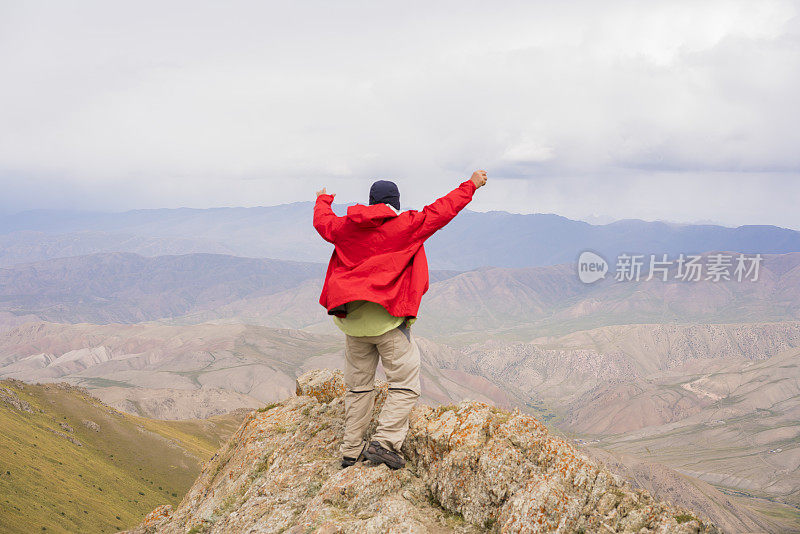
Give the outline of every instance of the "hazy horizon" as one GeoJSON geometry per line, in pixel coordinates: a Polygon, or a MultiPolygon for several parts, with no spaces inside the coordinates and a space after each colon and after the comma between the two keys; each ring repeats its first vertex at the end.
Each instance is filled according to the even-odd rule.
{"type": "MultiPolygon", "coordinates": [[[[705,219],[693,220],[646,219],[631,217],[614,218],[609,216],[590,214],[585,216],[569,217],[560,213],[546,212],[523,212],[498,209],[477,209],[471,205],[466,210],[475,212],[486,213],[494,211],[509,213],[513,215],[553,215],[598,226],[628,220],[638,220],[646,222],[658,222],[679,225],[712,225],[732,228],[751,225],[760,226],[776,226],[787,229],[800,231],[800,225],[796,228],[757,222],[746,222],[739,224],[728,224],[718,221],[705,219]]],[[[134,211],[161,210],[179,210],[183,209],[192,210],[234,209],[243,208],[266,208],[301,203],[307,203],[313,206],[313,200],[296,200],[296,201],[277,204],[264,204],[248,206],[238,205],[214,205],[202,207],[193,206],[157,207],[146,207],[116,210],[64,208],[35,208],[13,212],[0,212],[0,216],[13,217],[32,212],[42,212],[46,211],[61,212],[119,214],[134,211]]],[[[365,201],[345,201],[337,199],[334,203],[334,208],[360,203],[365,203],[365,201]]],[[[422,206],[404,206],[400,209],[421,209],[422,206]]]]}

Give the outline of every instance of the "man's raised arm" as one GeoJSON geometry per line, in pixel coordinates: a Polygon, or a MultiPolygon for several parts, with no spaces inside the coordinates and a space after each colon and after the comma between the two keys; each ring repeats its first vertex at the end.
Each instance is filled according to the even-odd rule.
{"type": "Polygon", "coordinates": [[[471,178],[463,182],[459,187],[425,207],[421,212],[424,218],[418,231],[422,239],[426,239],[450,222],[472,199],[474,192],[487,183],[487,171],[479,170],[473,173],[471,178]]]}
{"type": "Polygon", "coordinates": [[[326,241],[333,243],[335,235],[343,222],[343,218],[336,216],[331,207],[335,195],[327,193],[326,188],[317,192],[316,203],[314,209],[313,226],[326,241]]]}

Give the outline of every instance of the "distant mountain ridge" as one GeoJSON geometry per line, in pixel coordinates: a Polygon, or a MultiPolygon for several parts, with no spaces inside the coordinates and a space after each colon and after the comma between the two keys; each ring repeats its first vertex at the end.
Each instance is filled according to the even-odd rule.
{"type": "MultiPolygon", "coordinates": [[[[309,288],[309,292],[301,302],[304,306],[296,314],[317,313],[324,318],[328,318],[317,301],[325,271],[325,264],[201,253],[147,257],[138,254],[118,253],[98,253],[22,264],[0,269],[0,313],[5,311],[17,316],[25,315],[27,310],[34,310],[50,320],[69,322],[130,323],[195,315],[241,301],[253,302],[299,287],[309,288]]],[[[431,283],[446,279],[458,272],[432,270],[430,274],[431,283]]],[[[4,319],[0,315],[0,331],[4,319]]]]}
{"type": "MultiPolygon", "coordinates": [[[[325,262],[330,256],[330,246],[318,237],[311,224],[313,204],[308,201],[276,206],[196,209],[189,208],[136,210],[119,213],[38,210],[0,217],[0,265],[5,265],[96,252],[134,252],[149,256],[195,252],[223,253],[249,257],[264,257],[300,261],[325,262]],[[52,235],[62,235],[64,239],[54,240],[52,235]]],[[[718,250],[752,253],[777,254],[800,251],[800,232],[775,226],[749,225],[735,228],[713,225],[677,224],[636,220],[624,220],[602,225],[595,225],[552,214],[514,214],[500,211],[480,212],[466,210],[426,243],[430,266],[437,269],[468,270],[483,266],[516,267],[551,265],[574,261],[582,250],[591,249],[610,259],[623,252],[634,253],[686,254],[718,250]]],[[[333,208],[342,215],[346,206],[336,204],[333,208]]]]}
{"type": "Polygon", "coordinates": [[[324,273],[324,266],[320,264],[250,258],[213,254],[194,254],[148,257],[130,253],[106,253],[55,259],[0,269],[0,301],[12,303],[9,312],[28,307],[39,309],[55,319],[76,322],[136,322],[189,313],[242,298],[268,295],[299,284],[311,278],[320,279],[324,273]]]}
{"type": "MultiPolygon", "coordinates": [[[[128,253],[108,253],[56,259],[0,269],[0,332],[25,320],[102,323],[134,323],[159,320],[181,325],[208,322],[233,322],[323,332],[337,331],[318,301],[325,264],[248,258],[213,254],[191,254],[150,258],[128,253]]],[[[486,268],[465,272],[431,270],[430,285],[414,328],[424,336],[442,340],[451,336],[467,336],[458,342],[483,339],[487,331],[506,339],[525,340],[614,324],[692,322],[705,323],[800,320],[800,253],[764,256],[758,282],[661,280],[618,282],[611,277],[593,284],[581,284],[572,265],[519,268],[486,268]]]]}

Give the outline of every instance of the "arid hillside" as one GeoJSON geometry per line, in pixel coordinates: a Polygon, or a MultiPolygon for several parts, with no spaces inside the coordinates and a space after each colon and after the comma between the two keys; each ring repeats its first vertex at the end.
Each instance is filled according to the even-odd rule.
{"type": "MultiPolygon", "coordinates": [[[[313,334],[302,331],[238,324],[205,324],[185,326],[172,326],[153,324],[117,325],[29,323],[0,334],[0,376],[33,382],[64,381],[87,388],[100,399],[122,410],[143,416],[170,419],[206,417],[239,408],[253,408],[284,397],[294,391],[295,378],[306,370],[317,367],[340,368],[343,363],[343,347],[339,336],[313,334]]],[[[422,377],[425,399],[434,404],[471,398],[494,402],[506,406],[523,403],[522,399],[514,399],[485,377],[464,372],[456,367],[457,351],[420,339],[423,359],[422,377]]]]}
{"type": "MultiPolygon", "coordinates": [[[[469,272],[432,271],[430,289],[423,302],[416,330],[425,337],[458,345],[483,340],[489,335],[504,340],[527,341],[544,336],[555,336],[609,325],[655,323],[715,323],[783,321],[800,319],[800,253],[764,256],[758,281],[742,280],[685,282],[677,280],[617,281],[611,276],[594,284],[581,284],[572,264],[523,268],[483,268],[469,272]]],[[[0,270],[0,314],[0,329],[19,323],[16,316],[56,322],[125,323],[156,321],[187,325],[205,322],[236,322],[281,328],[305,329],[322,333],[336,331],[318,301],[324,264],[263,260],[211,254],[194,254],[148,258],[132,254],[97,254],[18,265],[0,270]]]]}
{"type": "MultiPolygon", "coordinates": [[[[800,253],[765,256],[758,281],[645,281],[617,282],[611,278],[589,285],[580,283],[571,265],[519,268],[484,268],[469,272],[432,271],[430,288],[414,330],[422,351],[423,402],[435,406],[473,400],[525,411],[574,441],[679,471],[725,493],[758,524],[765,512],[790,525],[800,525],[798,455],[796,366],[800,344],[800,253]]],[[[28,381],[65,382],[84,387],[108,404],[133,415],[170,419],[206,417],[238,408],[256,408],[288,396],[298,376],[313,368],[341,368],[343,353],[341,334],[317,302],[323,265],[200,254],[151,258],[117,253],[48,260],[0,270],[0,376],[28,381]]],[[[748,532],[745,521],[731,530],[748,532]]]]}
{"type": "Polygon", "coordinates": [[[245,414],[241,411],[208,419],[167,422],[131,416],[103,404],[82,389],[63,384],[34,385],[12,380],[2,380],[0,387],[0,533],[38,532],[113,532],[139,521],[143,514],[161,503],[178,503],[199,472],[200,467],[239,425],[245,414]]]}

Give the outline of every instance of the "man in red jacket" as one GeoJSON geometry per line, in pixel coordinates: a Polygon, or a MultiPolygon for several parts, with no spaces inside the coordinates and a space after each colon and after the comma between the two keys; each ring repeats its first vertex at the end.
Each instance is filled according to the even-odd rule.
{"type": "Polygon", "coordinates": [[[323,189],[318,192],[314,212],[314,227],[323,238],[335,246],[327,271],[320,301],[346,336],[345,385],[345,426],[342,466],[347,467],[364,458],[396,469],[405,465],[401,450],[408,428],[408,417],[420,394],[419,372],[420,358],[419,350],[411,335],[410,326],[416,318],[422,296],[428,290],[428,267],[423,245],[425,240],[455,217],[471,200],[475,190],[487,182],[486,172],[481,170],[448,194],[419,211],[400,211],[399,192],[395,183],[377,180],[371,187],[369,205],[349,206],[346,216],[337,217],[331,207],[334,197],[323,189]],[[377,429],[368,444],[364,438],[374,407],[374,376],[380,359],[389,385],[387,398],[379,416],[377,429]]]}

